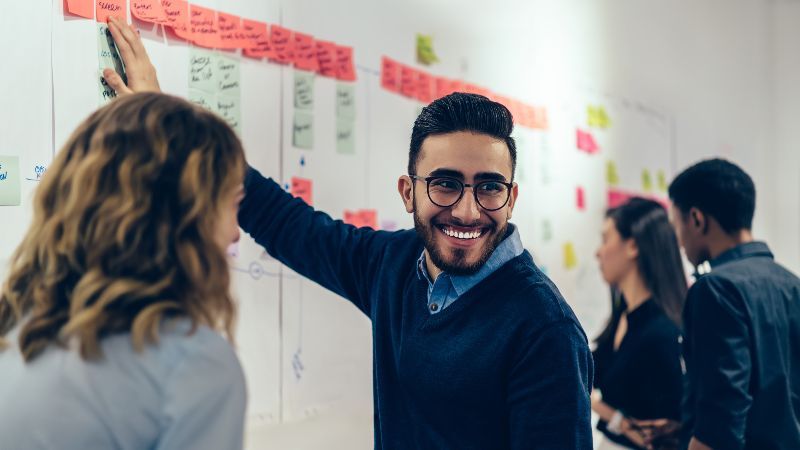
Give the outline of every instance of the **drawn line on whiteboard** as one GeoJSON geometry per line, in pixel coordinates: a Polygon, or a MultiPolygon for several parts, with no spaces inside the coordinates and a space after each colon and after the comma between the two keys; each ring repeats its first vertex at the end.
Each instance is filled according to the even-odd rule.
{"type": "Polygon", "coordinates": [[[252,278],[257,281],[264,277],[281,278],[281,277],[290,278],[300,278],[295,275],[288,275],[275,272],[271,272],[266,270],[260,263],[253,261],[255,262],[251,262],[247,269],[236,267],[230,268],[234,271],[248,274],[252,278]]]}

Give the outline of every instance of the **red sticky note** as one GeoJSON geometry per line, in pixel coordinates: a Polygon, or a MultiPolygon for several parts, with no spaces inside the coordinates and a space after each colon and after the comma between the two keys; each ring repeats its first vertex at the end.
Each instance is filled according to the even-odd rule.
{"type": "Polygon", "coordinates": [[[576,190],[576,208],[580,211],[585,211],[586,207],[585,198],[585,192],[583,187],[577,187],[576,190]]]}
{"type": "Polygon", "coordinates": [[[413,68],[405,65],[400,65],[400,93],[405,96],[412,98],[416,97],[418,71],[413,68]]]}
{"type": "Polygon", "coordinates": [[[190,34],[192,42],[199,46],[209,48],[214,48],[219,47],[220,43],[219,38],[219,32],[216,15],[216,11],[206,8],[191,4],[189,18],[190,34]]]}
{"type": "Polygon", "coordinates": [[[576,129],[576,145],[578,149],[585,152],[589,154],[594,154],[599,152],[599,148],[594,138],[590,132],[586,132],[580,129],[576,129]]]}
{"type": "Polygon", "coordinates": [[[356,81],[356,73],[353,58],[353,51],[352,47],[344,46],[340,46],[336,45],[336,76],[339,80],[346,81],[356,81]]]}
{"type": "Polygon", "coordinates": [[[250,42],[246,39],[244,30],[242,27],[240,17],[222,12],[217,12],[217,23],[219,31],[219,48],[226,49],[233,49],[246,48],[250,42]]]}
{"type": "Polygon", "coordinates": [[[67,7],[67,11],[69,14],[85,18],[92,19],[94,18],[94,8],[95,2],[92,0],[67,0],[66,3],[67,7]]]}
{"type": "Polygon", "coordinates": [[[290,192],[293,196],[303,199],[308,205],[313,205],[312,197],[313,185],[313,180],[298,177],[294,177],[291,179],[290,192]]]}
{"type": "Polygon", "coordinates": [[[292,36],[293,32],[289,29],[276,25],[272,25],[270,37],[274,51],[274,57],[270,59],[281,64],[288,64],[294,61],[293,42],[292,36]]]}
{"type": "Polygon", "coordinates": [[[189,36],[188,20],[189,14],[189,5],[187,1],[181,0],[161,0],[161,3],[164,9],[167,20],[166,25],[170,27],[177,36],[188,40],[189,36]]]}
{"type": "Polygon", "coordinates": [[[451,92],[465,92],[465,85],[463,81],[459,80],[451,80],[451,92]]]}
{"type": "Polygon", "coordinates": [[[377,211],[373,209],[360,209],[362,210],[353,211],[345,210],[343,220],[344,222],[360,228],[363,227],[368,227],[376,230],[378,229],[377,220],[377,211]]]}
{"type": "Polygon", "coordinates": [[[534,110],[533,124],[533,128],[540,129],[544,130],[549,128],[548,116],[546,108],[542,107],[535,107],[534,110]]]}
{"type": "Polygon", "coordinates": [[[336,44],[332,42],[322,41],[317,40],[316,43],[316,52],[318,67],[318,73],[323,76],[334,78],[338,77],[337,76],[336,44]]]}
{"type": "Polygon", "coordinates": [[[452,93],[450,90],[451,83],[449,79],[444,77],[435,77],[433,81],[434,87],[434,95],[436,99],[443,97],[452,93]]]}
{"type": "Polygon", "coordinates": [[[168,22],[165,12],[160,0],[131,0],[131,12],[133,16],[142,21],[159,24],[163,24],[168,22]]]}
{"type": "Polygon", "coordinates": [[[125,10],[126,5],[125,0],[96,0],[96,18],[97,22],[105,23],[108,21],[108,17],[112,16],[127,20],[127,16],[125,10]]]}
{"type": "Polygon", "coordinates": [[[294,34],[294,67],[303,70],[314,71],[318,71],[318,66],[316,46],[314,37],[312,35],[296,32],[294,34]]]}
{"type": "Polygon", "coordinates": [[[400,92],[400,64],[397,62],[385,56],[382,57],[381,70],[381,86],[385,89],[392,92],[400,92]]]}
{"type": "Polygon", "coordinates": [[[275,57],[274,49],[269,38],[268,28],[266,23],[244,19],[242,25],[247,43],[242,54],[246,56],[254,58],[275,57]]]}
{"type": "Polygon", "coordinates": [[[420,71],[417,75],[416,98],[422,102],[427,104],[433,101],[433,77],[429,74],[425,72],[420,71]]]}

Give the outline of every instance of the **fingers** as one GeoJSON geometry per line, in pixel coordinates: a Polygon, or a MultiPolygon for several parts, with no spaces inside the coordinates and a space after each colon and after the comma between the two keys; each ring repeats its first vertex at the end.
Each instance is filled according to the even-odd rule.
{"type": "Polygon", "coordinates": [[[118,73],[111,69],[107,68],[103,70],[103,77],[108,85],[115,90],[118,95],[122,95],[134,93],[124,82],[118,73]]]}
{"type": "Polygon", "coordinates": [[[109,17],[108,26],[117,47],[120,53],[120,55],[126,67],[133,63],[136,55],[131,45],[125,36],[116,18],[112,17],[109,17]]]}

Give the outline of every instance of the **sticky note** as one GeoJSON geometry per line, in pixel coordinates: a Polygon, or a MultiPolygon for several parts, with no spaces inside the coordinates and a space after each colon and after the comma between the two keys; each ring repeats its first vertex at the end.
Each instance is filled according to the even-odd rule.
{"type": "Polygon", "coordinates": [[[313,181],[309,179],[297,177],[293,177],[291,180],[290,189],[290,193],[294,196],[302,199],[309,205],[313,205],[313,181]]]}
{"type": "Polygon", "coordinates": [[[552,224],[550,220],[546,219],[542,221],[542,233],[541,237],[543,242],[548,242],[552,240],[553,236],[552,224]]]}
{"type": "Polygon", "coordinates": [[[443,97],[452,93],[451,88],[451,82],[448,78],[442,77],[435,77],[433,82],[434,84],[434,97],[437,99],[443,97]]]}
{"type": "Polygon", "coordinates": [[[20,187],[21,183],[19,163],[19,156],[4,156],[0,155],[0,206],[15,206],[20,205],[21,199],[21,191],[20,187]]]}
{"type": "Polygon", "coordinates": [[[425,72],[420,71],[417,75],[416,98],[420,101],[427,104],[433,101],[433,77],[429,74],[425,72]]]}
{"type": "Polygon", "coordinates": [[[104,105],[116,97],[116,91],[109,85],[107,83],[100,73],[98,76],[98,97],[99,105],[104,105]]]}
{"type": "Polygon", "coordinates": [[[368,227],[374,229],[378,229],[377,222],[377,211],[374,209],[361,209],[356,211],[344,210],[343,219],[344,222],[357,227],[368,227]]]}
{"type": "Polygon", "coordinates": [[[246,38],[245,32],[242,26],[240,17],[222,12],[217,12],[217,24],[219,32],[219,48],[224,49],[238,49],[248,47],[249,42],[246,38]]]}
{"type": "Polygon", "coordinates": [[[294,34],[294,65],[296,69],[311,71],[317,71],[318,69],[316,42],[312,35],[296,32],[294,34]]]}
{"type": "Polygon", "coordinates": [[[439,60],[433,48],[433,37],[430,35],[417,34],[416,39],[416,54],[418,62],[424,65],[430,65],[440,61],[439,60]]]}
{"type": "Polygon", "coordinates": [[[400,92],[400,64],[390,58],[384,56],[382,57],[381,70],[381,86],[385,89],[392,92],[400,92]]]}
{"type": "Polygon", "coordinates": [[[619,176],[617,170],[616,164],[612,161],[607,161],[606,166],[606,182],[608,186],[617,186],[619,183],[619,176]]]}
{"type": "Polygon", "coordinates": [[[314,74],[306,72],[295,71],[294,78],[294,106],[298,109],[309,110],[313,109],[314,103],[314,88],[315,78],[314,74]]]}
{"type": "Polygon", "coordinates": [[[275,58],[275,53],[268,32],[268,28],[266,23],[244,19],[242,23],[242,27],[244,31],[247,43],[242,54],[246,56],[254,58],[275,58]]]}
{"type": "Polygon", "coordinates": [[[215,112],[221,117],[239,134],[241,134],[241,105],[240,98],[237,96],[216,95],[215,112]]]}
{"type": "Polygon", "coordinates": [[[94,19],[94,10],[95,2],[92,0],[66,0],[67,11],[69,14],[81,17],[90,19],[94,19]]]}
{"type": "Polygon", "coordinates": [[[332,42],[322,41],[318,40],[316,43],[316,54],[318,66],[318,73],[323,76],[332,78],[336,78],[337,76],[336,44],[332,42]]]}
{"type": "Polygon", "coordinates": [[[352,119],[356,117],[355,94],[355,88],[352,84],[346,83],[337,83],[336,106],[336,115],[340,118],[348,118],[352,119]]]}
{"type": "Polygon", "coordinates": [[[293,146],[298,148],[311,150],[313,147],[313,115],[307,111],[295,110],[293,125],[293,146]]]}
{"type": "Polygon", "coordinates": [[[564,265],[565,269],[570,270],[576,268],[578,264],[578,260],[576,252],[574,246],[572,242],[568,242],[563,245],[563,253],[564,265]]]}
{"type": "Polygon", "coordinates": [[[668,189],[667,179],[665,174],[663,170],[659,170],[657,173],[657,182],[659,191],[664,192],[666,192],[668,189]]]}
{"type": "Polygon", "coordinates": [[[339,80],[346,81],[356,81],[356,74],[353,56],[353,47],[336,45],[336,76],[339,80]]]}
{"type": "Polygon", "coordinates": [[[647,192],[651,192],[653,189],[653,183],[651,175],[649,170],[643,169],[641,176],[642,187],[643,191],[647,192]]]}
{"type": "Polygon", "coordinates": [[[196,48],[192,48],[190,53],[189,64],[189,89],[203,90],[210,93],[216,92],[218,85],[216,74],[218,70],[218,66],[216,62],[216,56],[213,52],[196,48]]]}
{"type": "Polygon", "coordinates": [[[547,130],[549,127],[549,123],[547,109],[543,107],[534,107],[534,116],[533,120],[532,127],[536,129],[547,130]]]}
{"type": "Polygon", "coordinates": [[[355,127],[354,120],[350,118],[337,118],[337,128],[336,145],[337,153],[344,154],[355,154],[355,127]]]}
{"type": "Polygon", "coordinates": [[[293,42],[292,31],[278,25],[272,25],[270,36],[274,51],[273,61],[282,64],[288,64],[294,61],[293,42]]]}
{"type": "Polygon", "coordinates": [[[188,23],[189,13],[189,5],[187,1],[181,0],[160,0],[164,9],[167,20],[166,25],[170,27],[176,35],[185,39],[188,39],[189,35],[189,27],[188,23]]]}
{"type": "Polygon", "coordinates": [[[610,119],[604,107],[600,105],[587,105],[587,122],[588,126],[597,128],[606,129],[610,127],[611,123],[610,119]]]}
{"type": "Polygon", "coordinates": [[[130,4],[132,16],[142,21],[160,24],[168,23],[168,20],[160,0],[131,0],[130,4]]]}
{"type": "Polygon", "coordinates": [[[240,97],[240,65],[239,60],[221,55],[216,57],[217,65],[217,69],[215,78],[217,82],[217,93],[223,95],[240,97]]]}
{"type": "Polygon", "coordinates": [[[102,69],[109,68],[115,70],[127,84],[127,79],[123,63],[117,49],[107,25],[104,23],[97,23],[98,60],[101,73],[98,74],[99,104],[102,105],[116,97],[116,93],[112,87],[108,85],[102,75],[102,69]]]}
{"type": "Polygon", "coordinates": [[[589,154],[594,154],[599,152],[599,148],[592,134],[589,132],[580,129],[576,129],[576,145],[579,150],[585,152],[589,154]]]}
{"type": "Polygon", "coordinates": [[[127,21],[125,9],[126,5],[126,0],[96,0],[96,22],[107,23],[108,17],[117,17],[127,21]]]}
{"type": "Polygon", "coordinates": [[[586,206],[585,191],[583,187],[577,187],[576,190],[576,208],[580,211],[584,211],[586,210],[586,206]]]}
{"type": "Polygon", "coordinates": [[[400,93],[405,96],[413,98],[416,98],[417,84],[417,78],[418,72],[411,67],[404,65],[400,65],[400,93]]]}
{"type": "Polygon", "coordinates": [[[213,93],[195,89],[189,89],[188,94],[188,99],[190,102],[200,106],[210,111],[215,112],[217,107],[216,102],[215,94],[213,93]]]}
{"type": "Polygon", "coordinates": [[[214,48],[219,47],[220,42],[216,14],[214,10],[190,4],[189,16],[190,38],[195,45],[207,48],[214,48]]]}

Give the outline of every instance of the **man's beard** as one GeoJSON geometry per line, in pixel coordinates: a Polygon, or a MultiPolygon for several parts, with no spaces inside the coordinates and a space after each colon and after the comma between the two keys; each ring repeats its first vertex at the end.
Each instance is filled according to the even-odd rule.
{"type": "Polygon", "coordinates": [[[494,223],[485,232],[488,236],[477,261],[471,264],[466,261],[467,255],[471,249],[451,248],[452,259],[448,261],[437,245],[435,230],[436,226],[430,223],[426,224],[422,223],[417,213],[415,204],[413,216],[416,231],[422,240],[432,263],[441,270],[452,275],[471,275],[479,271],[490,257],[498,245],[502,242],[507,230],[507,221],[499,230],[494,223]]]}

